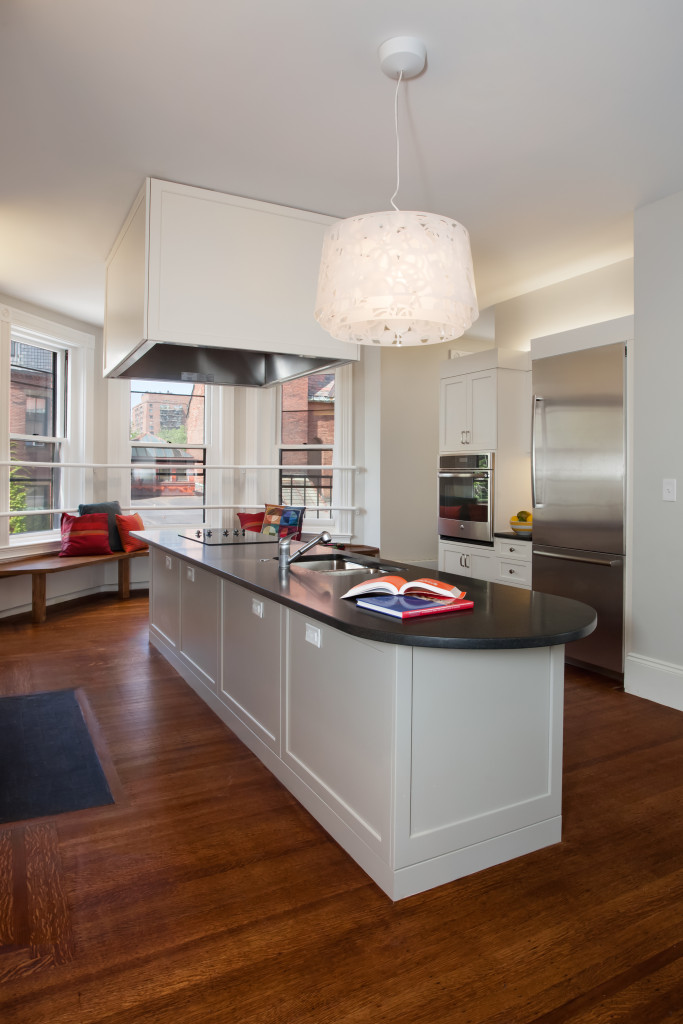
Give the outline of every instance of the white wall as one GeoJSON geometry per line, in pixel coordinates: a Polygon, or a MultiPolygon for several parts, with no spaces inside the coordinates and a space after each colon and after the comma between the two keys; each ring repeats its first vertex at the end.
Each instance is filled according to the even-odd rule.
{"type": "Polygon", "coordinates": [[[628,259],[509,300],[498,305],[495,310],[495,335],[497,348],[528,350],[530,339],[585,326],[632,314],[634,299],[633,276],[633,259],[628,259]]]}
{"type": "Polygon", "coordinates": [[[683,710],[683,643],[681,581],[683,570],[683,404],[680,393],[683,382],[683,336],[681,300],[683,276],[683,191],[635,211],[635,306],[633,492],[632,623],[631,648],[626,657],[625,688],[631,692],[683,710]],[[662,501],[662,478],[675,478],[678,482],[678,501],[662,501]]]}
{"type": "Polygon", "coordinates": [[[449,344],[381,350],[380,441],[381,533],[380,548],[383,557],[423,564],[436,561],[438,553],[437,520],[437,477],[439,410],[439,364],[448,357],[449,344]]]}

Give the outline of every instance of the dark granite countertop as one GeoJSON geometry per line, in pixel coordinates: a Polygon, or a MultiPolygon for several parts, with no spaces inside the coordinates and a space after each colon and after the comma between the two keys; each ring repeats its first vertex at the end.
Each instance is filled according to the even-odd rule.
{"type": "MultiPolygon", "coordinates": [[[[341,596],[357,581],[349,575],[336,576],[307,569],[305,561],[292,563],[288,571],[280,573],[277,562],[277,544],[233,544],[229,546],[208,546],[181,537],[171,530],[146,530],[138,534],[150,544],[308,616],[329,624],[349,634],[374,641],[412,646],[461,649],[508,649],[552,646],[580,639],[592,632],[598,620],[595,611],[587,605],[573,600],[422,568],[396,561],[353,555],[353,560],[369,566],[386,565],[397,567],[408,580],[428,576],[457,584],[474,602],[473,610],[403,621],[357,608],[353,600],[341,600],[341,596]]],[[[330,548],[318,545],[307,554],[330,555],[330,548]]]]}
{"type": "Polygon", "coordinates": [[[523,542],[531,542],[532,538],[531,535],[522,535],[512,531],[500,532],[494,532],[494,537],[509,540],[513,540],[523,542]]]}

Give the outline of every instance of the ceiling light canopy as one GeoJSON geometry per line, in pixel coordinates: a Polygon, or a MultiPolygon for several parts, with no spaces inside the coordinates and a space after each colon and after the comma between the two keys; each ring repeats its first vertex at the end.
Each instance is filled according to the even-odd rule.
{"type": "Polygon", "coordinates": [[[336,339],[355,343],[389,345],[417,345],[451,341],[463,334],[478,317],[477,303],[468,231],[456,221],[433,213],[399,210],[393,201],[399,190],[398,94],[402,79],[419,74],[425,66],[426,52],[423,42],[409,37],[387,40],[379,49],[380,66],[386,75],[398,79],[395,97],[395,114],[397,181],[390,211],[361,215],[336,222],[328,228],[323,245],[315,313],[316,320],[336,339]]]}

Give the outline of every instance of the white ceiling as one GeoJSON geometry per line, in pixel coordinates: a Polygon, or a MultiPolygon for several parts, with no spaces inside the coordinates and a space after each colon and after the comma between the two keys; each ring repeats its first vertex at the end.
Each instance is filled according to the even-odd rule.
{"type": "Polygon", "coordinates": [[[481,307],[632,255],[632,212],[636,207],[683,189],[683,136],[681,128],[683,9],[679,0],[151,0],[0,0],[0,292],[97,324],[102,322],[105,257],[135,195],[147,175],[343,217],[388,207],[394,187],[393,83],[379,71],[376,47],[392,35],[418,35],[428,47],[428,68],[405,86],[401,102],[401,208],[434,211],[460,220],[470,231],[481,307]]]}

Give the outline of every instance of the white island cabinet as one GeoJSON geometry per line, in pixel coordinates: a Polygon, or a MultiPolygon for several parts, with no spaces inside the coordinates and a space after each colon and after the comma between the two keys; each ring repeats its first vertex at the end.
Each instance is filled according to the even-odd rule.
{"type": "Polygon", "coordinates": [[[173,534],[152,531],[141,534],[153,544],[150,639],[177,671],[394,901],[561,840],[561,785],[564,640],[588,634],[595,625],[594,611],[582,604],[472,581],[475,612],[410,627],[360,610],[341,597],[349,579],[322,578],[300,561],[282,576],[274,559],[259,558],[264,549],[193,548],[173,534]]]}
{"type": "Polygon", "coordinates": [[[219,697],[233,715],[263,743],[279,755],[281,731],[280,719],[282,666],[282,620],[285,610],[275,602],[228,581],[222,580],[223,606],[221,640],[223,652],[222,680],[219,697]]]}
{"type": "Polygon", "coordinates": [[[150,608],[150,636],[153,642],[155,638],[174,652],[186,671],[192,673],[194,680],[212,690],[216,690],[219,671],[220,653],[220,579],[214,574],[174,555],[152,548],[151,557],[150,608]]]}

